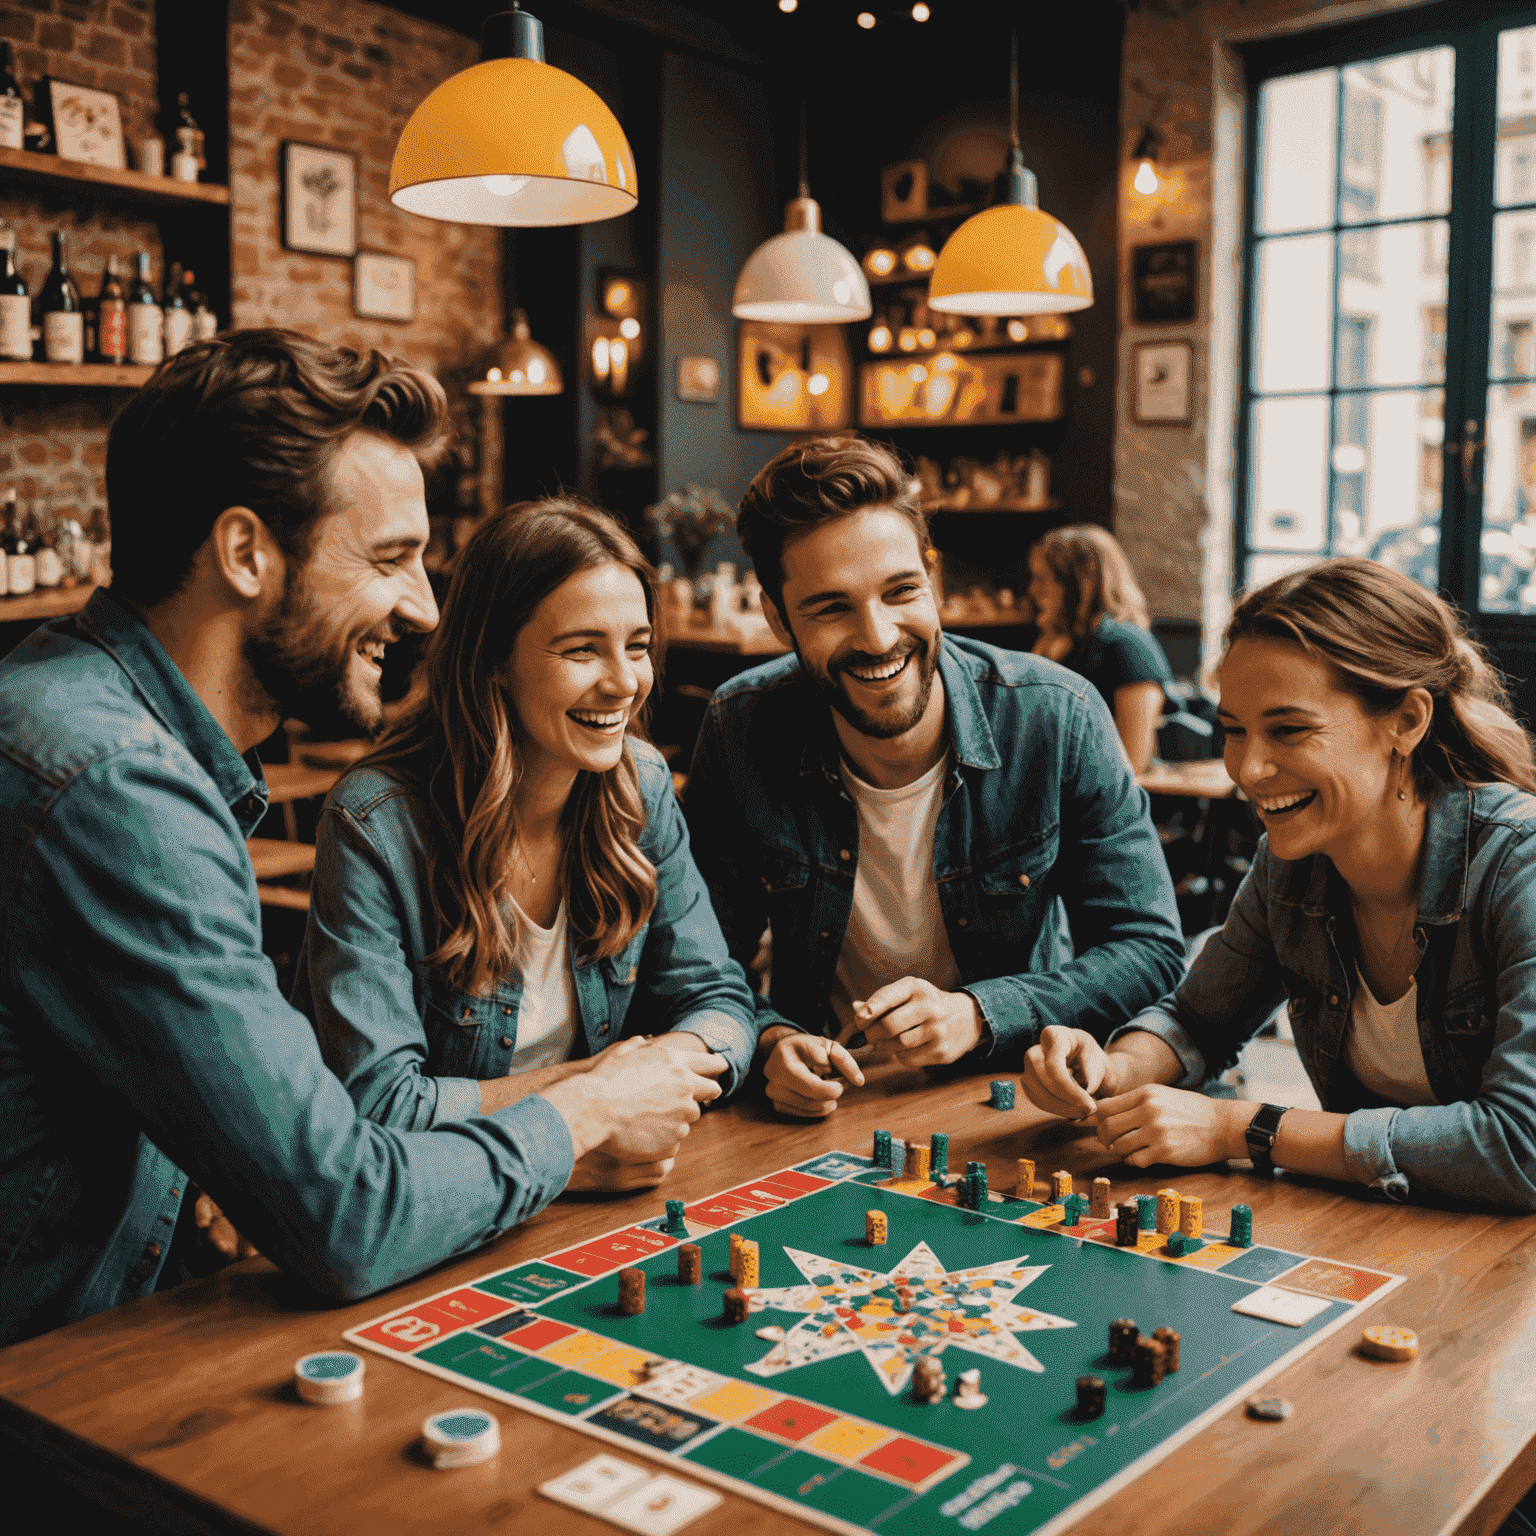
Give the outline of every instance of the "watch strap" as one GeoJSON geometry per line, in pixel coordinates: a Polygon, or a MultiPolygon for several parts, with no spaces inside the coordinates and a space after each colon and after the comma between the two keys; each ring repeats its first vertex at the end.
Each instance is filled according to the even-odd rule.
{"type": "Polygon", "coordinates": [[[1256,1169],[1267,1172],[1273,1169],[1272,1150],[1282,1118],[1287,1112],[1289,1107],[1265,1103],[1260,1108],[1246,1127],[1245,1138],[1250,1157],[1256,1169]]]}

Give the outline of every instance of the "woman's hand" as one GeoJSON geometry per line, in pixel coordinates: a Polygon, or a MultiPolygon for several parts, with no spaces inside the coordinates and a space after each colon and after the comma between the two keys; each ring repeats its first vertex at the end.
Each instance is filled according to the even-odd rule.
{"type": "Polygon", "coordinates": [[[865,1079],[857,1062],[843,1045],[822,1037],[787,1031],[774,1042],[764,1070],[769,1100],[781,1112],[803,1118],[822,1118],[834,1112],[845,1085],[831,1079],[836,1071],[850,1084],[861,1087],[865,1079]]]}
{"type": "Polygon", "coordinates": [[[1160,1163],[1191,1167],[1247,1156],[1244,1130],[1260,1106],[1248,1101],[1212,1099],[1198,1093],[1149,1082],[1117,1096],[1102,1099],[1083,1122],[1094,1127],[1099,1140],[1116,1156],[1136,1169],[1160,1163]]]}
{"type": "Polygon", "coordinates": [[[1038,1043],[1027,1050],[1021,1084],[1028,1100],[1047,1113],[1078,1121],[1096,1110],[1096,1096],[1105,1085],[1110,1060],[1096,1040],[1086,1031],[1054,1025],[1043,1028],[1038,1043]]]}

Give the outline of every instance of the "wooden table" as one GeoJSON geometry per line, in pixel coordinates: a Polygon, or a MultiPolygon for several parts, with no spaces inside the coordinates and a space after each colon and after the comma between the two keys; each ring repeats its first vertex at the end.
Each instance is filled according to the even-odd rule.
{"type": "Polygon", "coordinates": [[[1230,798],[1238,794],[1237,786],[1227,773],[1220,758],[1175,763],[1155,762],[1137,777],[1137,783],[1150,794],[1201,799],[1230,798]]]}
{"type": "MultiPolygon", "coordinates": [[[[989,1109],[984,1078],[937,1085],[897,1068],[882,1068],[827,1121],[802,1127],[749,1102],[710,1112],[698,1123],[664,1188],[627,1197],[566,1197],[488,1248],[381,1297],[326,1311],[259,1259],[0,1352],[0,1445],[33,1486],[52,1474],[164,1532],[261,1531],[332,1536],[478,1532],[603,1533],[616,1529],[538,1497],[534,1485],[590,1458],[600,1447],[574,1430],[499,1406],[505,1448],[491,1464],[448,1474],[432,1471],[413,1447],[423,1417],[464,1400],[465,1391],[370,1354],[365,1400],[340,1409],[303,1406],[289,1384],[297,1356],[339,1344],[341,1331],[412,1298],[662,1212],[665,1195],[693,1199],[832,1148],[864,1150],[877,1124],[912,1138],[948,1128],[951,1166],[984,1159],[995,1189],[1011,1190],[1016,1156],[1085,1176],[1108,1169],[1120,1198],[1168,1183],[1112,1163],[1097,1143],[1027,1107],[1008,1116],[989,1109]]],[[[1287,1422],[1258,1425],[1234,1407],[1124,1492],[1077,1522],[1083,1536],[1184,1536],[1188,1533],[1490,1533],[1536,1478],[1536,1220],[1375,1204],[1359,1192],[1290,1177],[1261,1181],[1240,1164],[1177,1175],[1178,1187],[1218,1211],[1240,1199],[1253,1206],[1259,1241],[1400,1272],[1410,1279],[1365,1318],[1413,1327],[1422,1341],[1418,1360],[1397,1366],[1360,1358],[1344,1331],[1324,1340],[1266,1387],[1296,1404],[1287,1422]]],[[[786,1536],[814,1528],[729,1493],[720,1507],[687,1528],[687,1536],[786,1536]]]]}

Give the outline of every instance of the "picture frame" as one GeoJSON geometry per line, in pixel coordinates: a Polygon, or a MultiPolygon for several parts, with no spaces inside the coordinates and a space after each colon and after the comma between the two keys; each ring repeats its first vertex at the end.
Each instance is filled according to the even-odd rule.
{"type": "Polygon", "coordinates": [[[1190,341],[1136,343],[1132,349],[1132,420],[1139,425],[1190,426],[1192,421],[1193,371],[1193,347],[1190,341]]]}
{"type": "Polygon", "coordinates": [[[1195,319],[1197,306],[1198,243],[1194,240],[1134,246],[1132,250],[1132,318],[1137,324],[1188,323],[1195,319]]]}
{"type": "Polygon", "coordinates": [[[416,262],[414,258],[380,252],[359,250],[353,259],[353,312],[358,317],[402,323],[412,322],[416,317],[416,262]]]}
{"type": "Polygon", "coordinates": [[[357,254],[357,158],[350,152],[285,139],[280,146],[280,180],[282,243],[286,249],[319,255],[351,258],[357,254]]]}
{"type": "Polygon", "coordinates": [[[835,431],[852,425],[855,375],[844,327],[836,324],[811,325],[745,321],[738,324],[736,407],[738,428],[786,432],[835,431]]]}
{"type": "Polygon", "coordinates": [[[881,220],[886,223],[897,223],[923,219],[929,214],[928,181],[928,165],[924,160],[907,160],[883,167],[881,173],[881,220]]]}
{"type": "Polygon", "coordinates": [[[114,169],[127,169],[120,103],[115,93],[79,85],[46,75],[39,82],[58,158],[114,169]]]}

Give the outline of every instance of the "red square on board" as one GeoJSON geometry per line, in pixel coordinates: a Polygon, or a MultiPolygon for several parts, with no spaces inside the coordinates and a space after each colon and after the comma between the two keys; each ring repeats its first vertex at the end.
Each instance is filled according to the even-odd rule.
{"type": "Polygon", "coordinates": [[[764,1184],[758,1185],[743,1185],[736,1189],[726,1192],[717,1198],[722,1201],[749,1203],[760,1209],[772,1209],[787,1202],[789,1196],[771,1189],[764,1184]]]}
{"type": "Polygon", "coordinates": [[[439,1316],[430,1315],[426,1309],[417,1309],[398,1314],[359,1332],[359,1336],[403,1353],[409,1353],[452,1331],[454,1326],[439,1316]]]}
{"type": "Polygon", "coordinates": [[[947,1464],[957,1459],[951,1452],[898,1436],[860,1459],[859,1465],[864,1466],[915,1485],[922,1483],[947,1464]]]}
{"type": "Polygon", "coordinates": [[[918,1198],[951,1206],[958,1206],[958,1186],[953,1186],[946,1188],[935,1185],[931,1185],[927,1188],[918,1192],[918,1198]]]}
{"type": "Polygon", "coordinates": [[[725,1227],[748,1216],[759,1214],[764,1207],[736,1200],[715,1200],[685,1209],[685,1220],[701,1225],[716,1228],[725,1227]]]}
{"type": "Polygon", "coordinates": [[[540,1319],[523,1328],[510,1332],[502,1337],[500,1342],[514,1345],[521,1350],[534,1352],[578,1332],[576,1328],[547,1319],[540,1319]]]}
{"type": "Polygon", "coordinates": [[[809,1404],[786,1398],[744,1421],[745,1425],[786,1440],[799,1441],[835,1420],[838,1415],[809,1404]]]}
{"type": "Polygon", "coordinates": [[[601,1276],[620,1266],[624,1261],[599,1253],[593,1253],[584,1248],[576,1248],[547,1258],[543,1262],[589,1277],[601,1276]]]}
{"type": "Polygon", "coordinates": [[[636,1228],[582,1245],[581,1252],[603,1258],[609,1264],[629,1265],[676,1244],[679,1240],[654,1231],[636,1228]]]}
{"type": "Polygon", "coordinates": [[[830,1182],[796,1170],[790,1170],[773,1175],[769,1180],[763,1181],[771,1186],[776,1185],[801,1193],[808,1193],[828,1186],[830,1182]]]}
{"type": "Polygon", "coordinates": [[[498,1316],[513,1309],[516,1303],[466,1287],[422,1304],[417,1309],[421,1314],[447,1319],[455,1326],[466,1326],[498,1316]]]}

